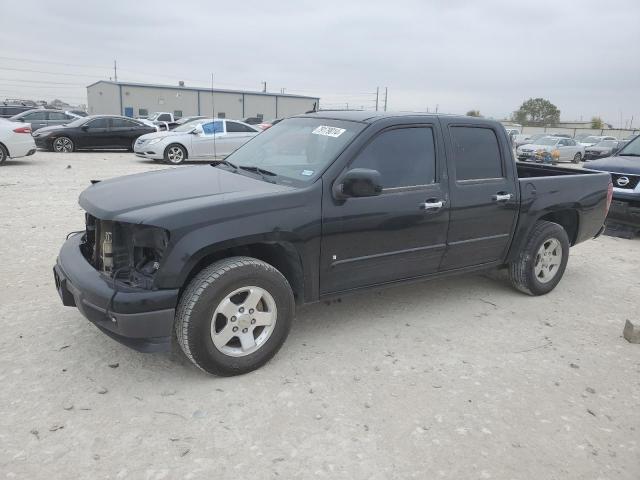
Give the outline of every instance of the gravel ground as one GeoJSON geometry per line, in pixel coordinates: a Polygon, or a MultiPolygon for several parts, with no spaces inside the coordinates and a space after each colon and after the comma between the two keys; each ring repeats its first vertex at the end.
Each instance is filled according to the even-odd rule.
{"type": "Polygon", "coordinates": [[[640,241],[602,237],[572,248],[568,269],[558,289],[545,297],[531,298],[512,290],[500,275],[472,275],[351,296],[330,304],[317,304],[300,310],[289,338],[277,357],[259,371],[236,378],[213,378],[194,368],[179,354],[141,354],[125,348],[99,332],[74,309],[61,306],[50,271],[67,232],[83,228],[83,215],[76,198],[91,180],[166,167],[123,153],[58,154],[38,152],[35,156],[0,167],[0,326],[0,473],[4,478],[145,479],[214,478],[445,479],[640,479],[640,346],[627,343],[621,335],[625,319],[638,319],[640,241]]]}

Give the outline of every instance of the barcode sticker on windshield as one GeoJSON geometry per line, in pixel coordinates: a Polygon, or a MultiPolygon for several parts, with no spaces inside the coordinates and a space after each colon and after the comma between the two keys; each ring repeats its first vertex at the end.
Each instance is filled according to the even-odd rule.
{"type": "Polygon", "coordinates": [[[311,132],[314,133],[312,134],[327,136],[336,138],[340,136],[346,130],[342,128],[333,127],[329,126],[319,126],[311,132]]]}

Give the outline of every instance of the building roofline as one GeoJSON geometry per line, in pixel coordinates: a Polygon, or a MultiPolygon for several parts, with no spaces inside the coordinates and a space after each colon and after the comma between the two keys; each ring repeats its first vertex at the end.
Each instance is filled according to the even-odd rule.
{"type": "Polygon", "coordinates": [[[307,96],[283,93],[276,93],[253,91],[243,90],[223,89],[215,88],[179,86],[155,84],[151,84],[131,82],[118,82],[107,80],[99,80],[85,87],[88,89],[98,84],[103,83],[124,87],[126,86],[137,87],[144,87],[165,89],[194,91],[207,92],[222,93],[259,95],[261,96],[299,98],[319,101],[319,97],[307,96]]]}

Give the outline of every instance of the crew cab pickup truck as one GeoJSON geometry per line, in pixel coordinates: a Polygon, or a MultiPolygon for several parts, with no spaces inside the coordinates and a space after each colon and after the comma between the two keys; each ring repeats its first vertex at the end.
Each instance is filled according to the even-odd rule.
{"type": "Polygon", "coordinates": [[[610,157],[588,162],[585,167],[593,170],[609,172],[612,176],[613,188],[613,201],[607,218],[614,222],[629,226],[633,232],[640,232],[640,135],[627,144],[620,150],[610,157]]]}
{"type": "Polygon", "coordinates": [[[262,366],[278,351],[288,334],[296,306],[367,288],[494,268],[508,268],[513,286],[529,295],[544,295],[556,287],[567,265],[570,247],[600,234],[613,191],[608,173],[515,163],[505,129],[497,122],[476,118],[435,115],[324,111],[288,118],[250,140],[224,160],[205,165],[174,168],[113,179],[93,184],[80,195],[79,204],[86,212],[85,229],[64,242],[54,269],[55,283],[64,305],[75,306],[105,333],[130,346],[145,351],[166,349],[174,338],[191,361],[206,372],[221,375],[241,374],[262,366]]]}

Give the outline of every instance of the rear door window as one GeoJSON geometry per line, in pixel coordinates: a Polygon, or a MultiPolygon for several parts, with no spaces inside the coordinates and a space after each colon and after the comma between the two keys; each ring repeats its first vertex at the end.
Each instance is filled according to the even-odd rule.
{"type": "Polygon", "coordinates": [[[248,126],[237,122],[230,121],[226,121],[226,125],[227,133],[245,133],[250,132],[255,133],[255,130],[248,126]]]}
{"type": "Polygon", "coordinates": [[[86,124],[89,128],[93,129],[108,128],[108,119],[106,118],[100,118],[92,120],[91,120],[86,124]]]}
{"type": "Polygon", "coordinates": [[[457,181],[499,178],[504,177],[503,167],[498,140],[493,129],[473,126],[454,126],[450,128],[450,132],[454,154],[454,161],[457,181]]]}

